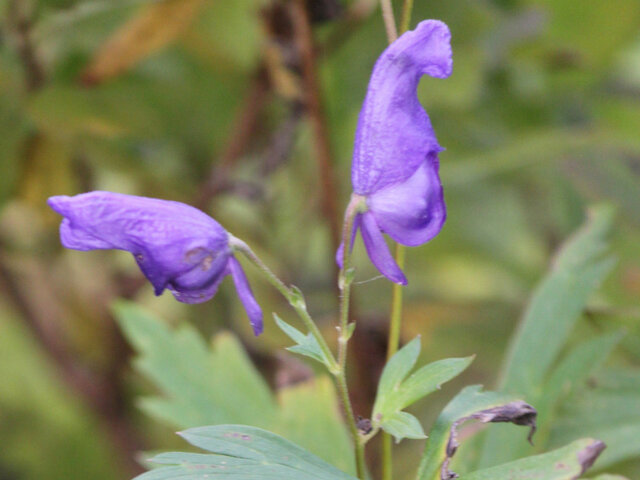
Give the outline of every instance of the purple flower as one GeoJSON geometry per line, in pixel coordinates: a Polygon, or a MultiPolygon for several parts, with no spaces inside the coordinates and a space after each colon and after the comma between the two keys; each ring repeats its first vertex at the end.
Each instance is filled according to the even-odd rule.
{"type": "Polygon", "coordinates": [[[61,242],[65,247],[84,251],[98,249],[119,249],[131,252],[143,273],[152,284],[157,296],[166,289],[170,290],[178,301],[188,303],[198,303],[206,301],[214,296],[222,279],[229,273],[232,277],[238,294],[248,315],[255,334],[259,335],[263,329],[262,312],[254,297],[246,277],[229,244],[229,234],[213,219],[196,208],[177,202],[106,192],[97,191],[73,196],[55,196],[48,199],[49,206],[64,217],[60,227],[61,242]]]}
{"type": "MultiPolygon", "coordinates": [[[[438,172],[439,166],[438,154],[442,149],[438,143],[428,116],[417,98],[417,87],[421,76],[425,74],[438,78],[446,78],[451,74],[452,64],[449,28],[440,21],[428,20],[420,23],[415,30],[407,32],[386,49],[375,64],[357,126],[352,167],[352,181],[354,193],[365,198],[366,205],[354,220],[353,236],[360,229],[368,255],[381,273],[395,283],[407,284],[406,277],[393,258],[381,233],[387,233],[394,241],[407,246],[416,246],[426,243],[439,233],[445,220],[446,210],[438,172]]],[[[338,264],[342,263],[341,248],[338,252],[338,264]]]]}

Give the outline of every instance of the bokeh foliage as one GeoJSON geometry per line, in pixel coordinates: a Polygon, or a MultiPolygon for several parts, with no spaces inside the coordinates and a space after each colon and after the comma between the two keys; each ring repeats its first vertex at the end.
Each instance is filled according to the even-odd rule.
{"type": "MultiPolygon", "coordinates": [[[[108,307],[116,297],[132,297],[198,344],[192,324],[205,339],[222,328],[233,329],[267,378],[296,376],[288,362],[273,360],[276,349],[290,343],[268,322],[266,336],[253,340],[240,307],[225,283],[213,302],[188,308],[168,296],[155,298],[127,256],[112,252],[87,254],[61,251],[56,236],[57,217],[43,203],[48,195],[104,189],[198,203],[207,177],[225,178],[224,186],[201,205],[231,231],[249,242],[281,275],[304,290],[312,311],[330,333],[335,312],[334,264],[328,220],[320,211],[326,191],[320,186],[315,134],[306,115],[297,115],[295,104],[304,89],[297,69],[289,70],[292,47],[268,25],[263,9],[274,3],[267,0],[6,0],[0,4],[0,252],[0,364],[0,479],[124,478],[132,467],[121,460],[127,448],[167,448],[174,442],[168,431],[133,407],[139,394],[154,388],[126,368],[130,354],[119,335],[108,307]],[[235,156],[228,151],[245,126],[247,105],[260,107],[253,131],[235,156]],[[264,74],[272,80],[263,97],[252,95],[264,74]],[[135,41],[123,42],[137,23],[148,30],[135,41]],[[120,424],[129,425],[139,439],[120,434],[120,424]]],[[[415,0],[414,19],[438,18],[448,23],[453,33],[454,73],[447,81],[424,79],[418,91],[446,151],[440,156],[449,218],[441,235],[424,248],[409,250],[404,338],[422,334],[422,362],[477,354],[475,362],[461,380],[411,411],[427,426],[457,387],[476,381],[494,387],[508,340],[516,321],[561,243],[584,222],[588,205],[601,201],[614,207],[610,252],[618,259],[598,294],[589,296],[586,314],[577,311],[568,344],[579,350],[599,335],[623,335],[610,358],[590,381],[604,388],[596,397],[573,391],[576,406],[549,436],[550,445],[561,446],[574,439],[567,432],[591,437],[627,420],[603,414],[621,412],[639,383],[631,368],[639,364],[640,224],[640,35],[640,1],[508,0],[430,2],[415,0]],[[591,425],[578,421],[581,412],[600,411],[591,425]]],[[[350,189],[348,174],[356,120],[373,64],[387,42],[375,0],[343,0],[343,15],[315,26],[320,80],[340,207],[344,205],[350,189]]],[[[380,279],[355,286],[359,325],[353,371],[376,382],[382,355],[378,344],[389,303],[389,284],[380,279]]],[[[272,405],[272,422],[257,423],[299,442],[295,406],[286,389],[277,394],[290,418],[272,405]]],[[[289,322],[290,311],[257,277],[252,283],[266,312],[277,311],[289,322]]],[[[367,281],[377,274],[356,246],[357,281],[367,281]]],[[[161,417],[172,405],[146,400],[144,410],[161,417]]],[[[399,452],[412,465],[420,448],[404,441],[399,452]]],[[[631,477],[640,475],[640,467],[632,462],[615,468],[631,477]]],[[[374,395],[364,382],[358,390],[362,397],[374,395]]]]}

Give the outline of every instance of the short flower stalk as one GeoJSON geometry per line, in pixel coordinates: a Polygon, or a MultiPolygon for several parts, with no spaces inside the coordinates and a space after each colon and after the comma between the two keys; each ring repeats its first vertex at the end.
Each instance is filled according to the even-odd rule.
{"type": "MultiPolygon", "coordinates": [[[[344,411],[347,424],[353,441],[355,453],[357,474],[358,478],[362,479],[366,478],[366,469],[364,453],[364,443],[358,431],[355,417],[349,396],[346,374],[346,360],[347,344],[350,337],[348,323],[349,293],[352,276],[347,274],[344,268],[340,271],[340,283],[343,293],[341,297],[341,322],[339,328],[338,344],[339,360],[336,361],[322,334],[308,312],[305,304],[299,293],[286,286],[260,259],[245,242],[231,235],[230,242],[233,250],[240,252],[255,266],[263,273],[265,277],[288,301],[318,343],[325,357],[330,360],[330,364],[326,365],[329,372],[333,375],[335,383],[344,411]]],[[[354,217],[364,206],[361,198],[354,196],[351,209],[348,209],[346,224],[352,222],[354,217]]],[[[347,249],[344,254],[345,260],[344,265],[349,265],[350,253],[347,249]]],[[[345,228],[346,233],[351,230],[345,228]]]]}
{"type": "Polygon", "coordinates": [[[326,366],[330,373],[335,376],[339,374],[340,367],[334,356],[317,326],[308,312],[304,300],[298,292],[285,285],[262,261],[244,241],[232,236],[230,239],[230,244],[234,250],[242,253],[264,276],[266,280],[280,292],[294,309],[302,321],[316,340],[326,358],[330,360],[330,364],[326,366]]]}

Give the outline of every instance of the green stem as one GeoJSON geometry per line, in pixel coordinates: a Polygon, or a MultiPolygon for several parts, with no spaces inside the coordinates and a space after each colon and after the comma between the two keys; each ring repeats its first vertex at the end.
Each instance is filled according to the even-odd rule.
{"type": "Polygon", "coordinates": [[[336,383],[343,407],[351,437],[354,444],[356,463],[356,470],[358,479],[365,480],[366,476],[366,467],[364,451],[364,444],[361,440],[349,396],[346,378],[346,373],[343,369],[336,377],[336,383]]]}
{"type": "Polygon", "coordinates": [[[233,249],[239,251],[264,274],[267,280],[283,295],[298,314],[300,318],[317,341],[324,355],[332,363],[328,367],[330,371],[333,375],[337,375],[339,371],[339,365],[317,326],[307,311],[304,300],[299,293],[288,287],[265,265],[246,243],[236,237],[230,236],[229,242],[233,249]]]}
{"type": "MultiPolygon", "coordinates": [[[[403,294],[403,285],[395,284],[394,283],[392,291],[392,303],[387,354],[387,362],[397,352],[399,345],[402,320],[403,294]]],[[[395,259],[400,269],[404,269],[405,257],[405,247],[399,244],[396,244],[395,259]]]]}
{"type": "Polygon", "coordinates": [[[402,15],[400,25],[400,35],[408,30],[410,25],[413,6],[414,0],[405,0],[403,6],[402,15]]]}
{"type": "MultiPolygon", "coordinates": [[[[266,278],[287,300],[296,311],[303,322],[317,341],[326,358],[330,361],[329,371],[334,377],[335,382],[345,413],[347,423],[354,445],[357,473],[358,479],[365,480],[366,476],[366,467],[364,453],[364,442],[361,441],[349,396],[346,378],[346,349],[349,337],[348,326],[348,316],[349,292],[352,279],[348,269],[350,254],[347,242],[346,244],[343,268],[340,272],[339,282],[342,293],[341,306],[341,317],[340,332],[338,341],[340,362],[336,360],[327,343],[306,309],[305,304],[299,293],[288,287],[265,265],[246,243],[236,237],[230,236],[230,245],[235,251],[239,251],[264,274],[266,278]]],[[[349,238],[355,217],[362,209],[364,205],[364,198],[354,195],[347,211],[344,230],[349,238]]]]}
{"type": "Polygon", "coordinates": [[[339,273],[338,285],[341,293],[340,304],[340,318],[338,344],[338,358],[339,372],[336,377],[337,385],[342,402],[348,426],[354,443],[357,473],[358,478],[364,480],[366,476],[366,466],[364,454],[364,444],[361,440],[356,423],[355,417],[349,396],[346,378],[347,350],[350,335],[349,328],[349,311],[351,286],[353,279],[353,272],[350,266],[351,249],[350,244],[354,222],[357,215],[366,209],[365,198],[353,193],[351,199],[346,209],[342,235],[343,249],[342,267],[339,273]]]}
{"type": "MultiPolygon", "coordinates": [[[[399,345],[402,319],[403,285],[394,284],[392,291],[392,304],[387,352],[387,362],[397,352],[399,345]]],[[[391,435],[384,433],[382,437],[382,480],[391,480],[393,475],[392,450],[392,439],[391,435]]],[[[405,253],[405,249],[401,244],[396,244],[396,262],[401,269],[404,269],[405,253]]]]}
{"type": "Polygon", "coordinates": [[[347,346],[349,334],[348,330],[350,298],[351,286],[353,278],[353,272],[350,266],[350,261],[351,253],[350,244],[354,222],[357,214],[365,210],[366,208],[365,198],[356,194],[352,194],[351,200],[347,207],[343,227],[342,236],[343,246],[342,267],[339,273],[338,285],[341,293],[340,310],[340,315],[338,353],[338,360],[341,370],[345,370],[346,366],[347,346]]]}

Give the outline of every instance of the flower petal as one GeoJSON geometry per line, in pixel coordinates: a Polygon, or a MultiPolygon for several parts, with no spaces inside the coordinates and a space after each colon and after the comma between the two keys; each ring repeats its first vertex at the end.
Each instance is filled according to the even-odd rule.
{"type": "Polygon", "coordinates": [[[131,252],[145,275],[153,285],[157,296],[169,285],[179,300],[191,303],[209,298],[215,293],[213,286],[224,275],[227,259],[232,253],[228,245],[228,234],[215,220],[199,210],[182,203],[114,193],[97,191],[71,197],[63,196],[52,197],[47,201],[53,209],[65,217],[61,225],[61,241],[65,247],[80,250],[115,248],[131,252]],[[181,293],[179,299],[175,292],[181,293]]]}
{"type": "MultiPolygon", "coordinates": [[[[177,300],[186,303],[202,303],[212,298],[215,294],[221,281],[229,272],[228,264],[230,255],[209,250],[206,246],[195,240],[186,250],[185,260],[192,265],[191,269],[171,279],[166,287],[172,292],[177,300]]],[[[139,266],[148,278],[149,276],[143,265],[135,256],[139,266]]]]}
{"type": "Polygon", "coordinates": [[[374,193],[367,198],[367,204],[381,230],[397,242],[407,246],[415,246],[423,244],[430,240],[440,232],[446,217],[446,207],[444,201],[442,188],[438,174],[437,155],[433,154],[429,157],[428,161],[422,164],[411,177],[401,183],[391,185],[374,193]]]}
{"type": "Polygon", "coordinates": [[[166,288],[171,292],[178,301],[191,304],[201,303],[209,300],[216,294],[220,284],[225,276],[230,272],[226,267],[222,272],[215,276],[211,276],[208,283],[203,283],[195,288],[186,288],[181,285],[177,279],[167,284],[166,288]]]}
{"type": "Polygon", "coordinates": [[[450,76],[452,65],[449,28],[443,23],[432,19],[420,23],[415,30],[405,33],[385,50],[375,65],[357,127],[352,168],[352,180],[354,191],[362,195],[368,195],[392,184],[402,182],[412,176],[428,155],[441,151],[427,114],[418,100],[416,91],[421,76],[425,74],[438,78],[450,76]]]}
{"type": "Polygon", "coordinates": [[[238,262],[233,255],[229,258],[228,267],[232,277],[239,297],[246,311],[256,336],[260,335],[263,330],[263,316],[262,311],[254,296],[244,272],[239,262],[238,262]]]}
{"type": "Polygon", "coordinates": [[[390,252],[388,247],[372,213],[366,212],[362,215],[360,227],[363,239],[367,252],[372,262],[383,275],[393,282],[403,285],[407,285],[407,280],[401,269],[399,268],[390,252]]]}

